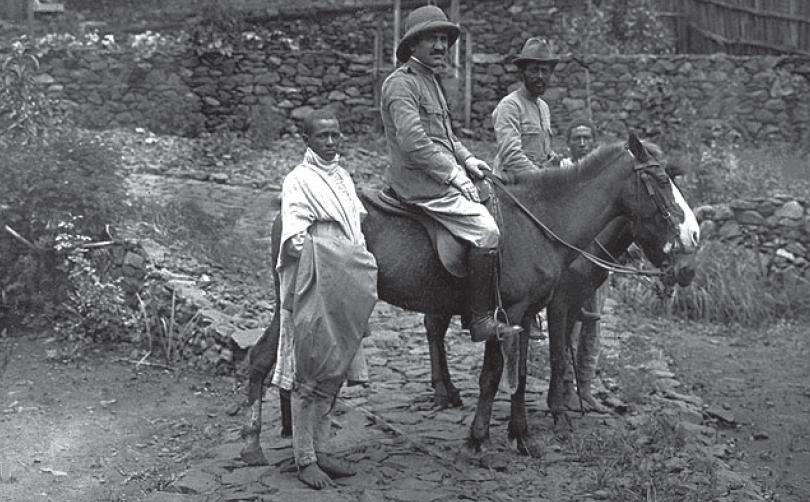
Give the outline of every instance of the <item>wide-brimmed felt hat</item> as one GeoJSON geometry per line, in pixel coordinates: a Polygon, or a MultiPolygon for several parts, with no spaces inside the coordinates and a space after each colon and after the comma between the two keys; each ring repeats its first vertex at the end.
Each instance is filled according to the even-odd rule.
{"type": "Polygon", "coordinates": [[[449,45],[452,46],[458,38],[460,33],[460,29],[458,25],[449,21],[446,15],[439,7],[428,5],[416,9],[410,13],[406,21],[406,32],[400,41],[397,47],[396,52],[397,59],[401,62],[407,61],[411,55],[410,44],[421,35],[428,32],[437,31],[443,31],[447,33],[449,40],[449,45]]]}
{"type": "Polygon", "coordinates": [[[554,57],[546,40],[534,37],[527,39],[521,52],[513,61],[514,64],[517,64],[529,62],[536,62],[547,63],[555,65],[560,61],[558,57],[554,57]]]}

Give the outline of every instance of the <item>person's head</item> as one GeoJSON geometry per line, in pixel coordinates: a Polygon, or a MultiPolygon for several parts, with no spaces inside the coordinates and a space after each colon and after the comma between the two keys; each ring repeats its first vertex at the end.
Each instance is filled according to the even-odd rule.
{"type": "Polygon", "coordinates": [[[513,63],[518,67],[518,71],[521,79],[529,93],[536,97],[544,94],[548,84],[549,79],[560,59],[553,56],[550,48],[548,44],[545,40],[538,38],[529,38],[526,42],[519,56],[514,59],[513,63]]]}
{"type": "Polygon", "coordinates": [[[596,131],[595,127],[591,121],[586,119],[574,119],[570,124],[567,130],[567,144],[573,160],[578,160],[582,158],[595,148],[596,144],[596,131]]]}
{"type": "Polygon", "coordinates": [[[428,5],[416,9],[410,13],[406,21],[406,32],[397,47],[396,52],[397,59],[401,62],[406,62],[412,55],[426,65],[434,68],[441,65],[449,49],[456,41],[460,33],[458,25],[450,22],[444,13],[439,7],[428,5]]]}
{"type": "Polygon", "coordinates": [[[309,148],[326,161],[332,161],[336,156],[340,147],[342,136],[339,122],[334,113],[328,110],[314,110],[305,117],[303,123],[302,137],[309,148]]]}

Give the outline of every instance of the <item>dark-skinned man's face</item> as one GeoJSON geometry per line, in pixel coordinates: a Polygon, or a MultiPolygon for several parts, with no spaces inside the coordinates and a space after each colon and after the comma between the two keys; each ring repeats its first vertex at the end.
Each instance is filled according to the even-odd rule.
{"type": "Polygon", "coordinates": [[[339,124],[337,120],[328,119],[314,121],[311,133],[303,137],[308,147],[326,161],[332,161],[338,153],[341,143],[342,136],[339,124]]]}
{"type": "Polygon", "coordinates": [[[552,63],[547,63],[536,61],[531,61],[521,64],[520,71],[521,77],[529,93],[536,97],[542,96],[545,92],[551,75],[552,75],[555,65],[552,63]]]}

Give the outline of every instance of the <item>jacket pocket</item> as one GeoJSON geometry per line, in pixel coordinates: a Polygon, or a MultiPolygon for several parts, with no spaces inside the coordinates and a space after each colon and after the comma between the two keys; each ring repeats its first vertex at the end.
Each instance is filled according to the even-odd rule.
{"type": "Polygon", "coordinates": [[[444,126],[444,122],[446,115],[442,107],[431,104],[423,104],[420,105],[420,113],[423,127],[428,135],[433,136],[445,136],[444,126]]]}

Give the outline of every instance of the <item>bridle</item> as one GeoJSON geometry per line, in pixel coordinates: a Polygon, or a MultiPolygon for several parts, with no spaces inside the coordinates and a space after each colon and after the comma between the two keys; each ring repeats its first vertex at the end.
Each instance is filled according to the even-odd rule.
{"type": "MultiPolygon", "coordinates": [[[[575,251],[584,258],[598,266],[611,272],[652,276],[665,276],[665,271],[643,269],[622,265],[614,261],[608,261],[590,253],[566,241],[557,235],[510,192],[501,177],[487,172],[486,178],[508,196],[517,207],[539,228],[552,240],[558,242],[568,248],[575,251]]],[[[679,236],[679,227],[672,214],[683,213],[681,209],[668,202],[661,192],[660,184],[656,180],[661,176],[654,170],[663,170],[661,163],[655,159],[647,159],[642,162],[631,152],[627,150],[634,162],[634,170],[639,184],[644,184],[647,193],[653,201],[658,211],[667,223],[668,230],[679,236]]],[[[677,238],[678,246],[683,247],[677,238]]],[[[639,198],[642,191],[638,190],[639,198]]],[[[668,175],[666,180],[670,182],[668,175]]]]}
{"type": "Polygon", "coordinates": [[[683,244],[680,240],[680,236],[679,225],[676,221],[674,215],[684,216],[683,210],[678,206],[664,197],[662,192],[663,178],[668,188],[670,183],[674,183],[665,172],[662,173],[654,172],[658,170],[663,171],[662,163],[655,159],[649,159],[643,162],[638,162],[635,156],[630,152],[636,162],[634,167],[639,183],[643,183],[647,193],[653,201],[659,213],[665,221],[669,232],[675,237],[674,241],[676,250],[683,250],[683,244]]]}

